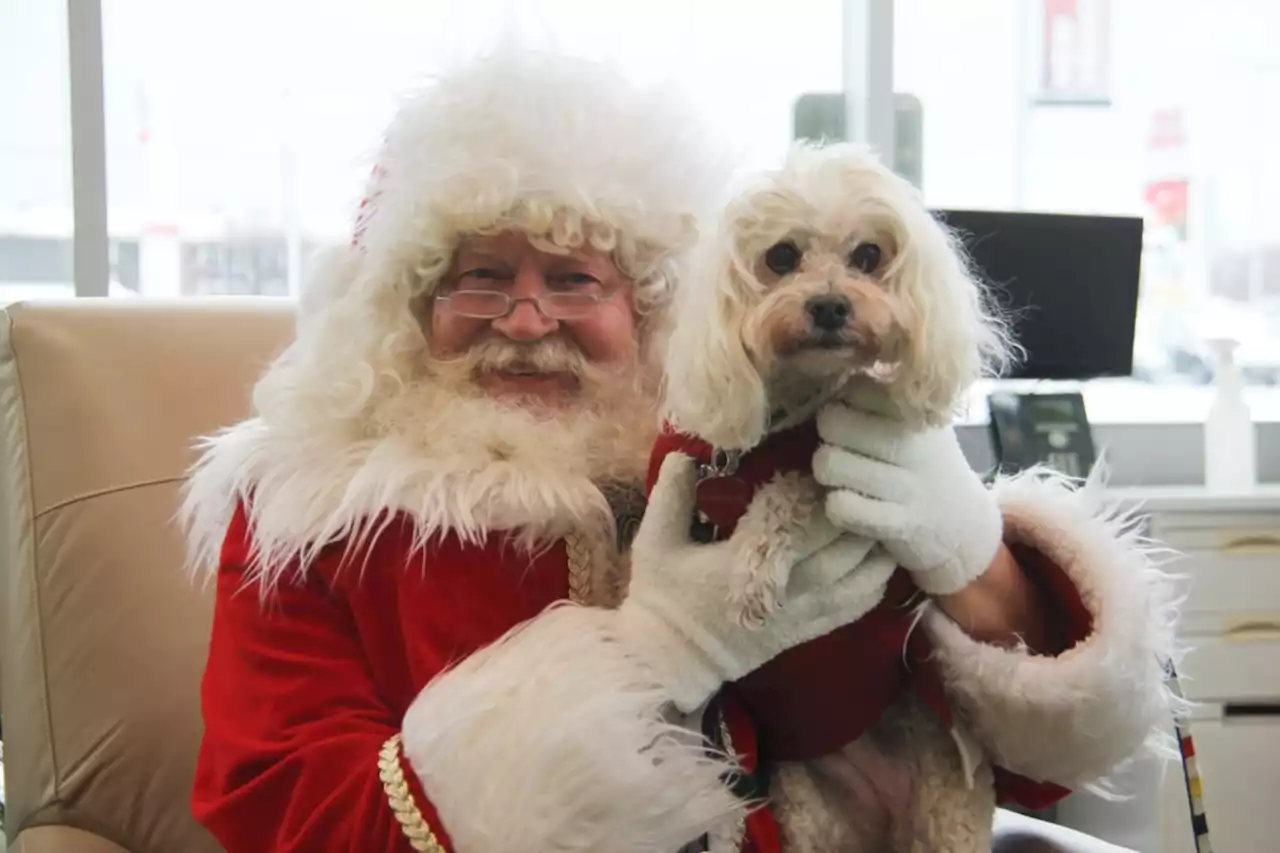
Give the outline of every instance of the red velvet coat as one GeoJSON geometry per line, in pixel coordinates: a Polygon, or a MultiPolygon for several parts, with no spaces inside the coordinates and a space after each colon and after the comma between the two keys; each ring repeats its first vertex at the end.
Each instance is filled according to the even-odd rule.
{"type": "MultiPolygon", "coordinates": [[[[192,798],[193,812],[230,853],[319,853],[330,851],[411,851],[379,780],[378,753],[389,738],[400,732],[404,714],[420,691],[442,671],[568,596],[567,556],[562,542],[531,559],[496,540],[472,547],[449,535],[425,552],[412,550],[412,524],[406,520],[388,524],[356,560],[343,561],[344,542],[328,548],[299,579],[284,578],[264,600],[246,570],[253,547],[242,508],[227,529],[217,579],[217,604],[202,699],[206,727],[192,798]]],[[[727,715],[736,750],[756,762],[757,730],[769,743],[780,743],[779,728],[803,702],[801,692],[745,708],[730,701],[727,715]]],[[[1050,587],[1064,614],[1064,644],[1089,631],[1090,620],[1070,579],[1032,550],[1018,553],[1022,566],[1050,587]]],[[[895,664],[872,678],[865,669],[850,669],[834,679],[827,662],[810,669],[845,695],[893,696],[910,683],[911,674],[895,664]]],[[[1035,807],[1055,800],[1065,790],[997,770],[1001,799],[1035,807]]],[[[417,805],[445,849],[451,849],[447,832],[406,760],[401,767],[417,805]]],[[[750,821],[749,840],[757,853],[778,851],[777,827],[765,810],[750,821]]],[[[807,748],[816,748],[830,732],[819,726],[807,748]]]]}
{"type": "MultiPolygon", "coordinates": [[[[360,559],[343,564],[341,545],[330,547],[299,580],[283,580],[264,603],[257,584],[245,576],[252,545],[242,509],[232,521],[221,553],[212,641],[201,694],[205,725],[192,798],[193,812],[230,853],[412,852],[412,848],[395,818],[379,777],[378,754],[384,743],[399,732],[404,714],[421,689],[443,670],[569,595],[567,559],[563,542],[532,558],[495,541],[483,547],[466,546],[450,535],[426,553],[412,550],[412,525],[406,522],[389,525],[360,559]]],[[[446,831],[407,761],[401,766],[416,803],[445,849],[452,850],[446,831]]],[[[777,829],[766,812],[749,821],[749,852],[778,853],[777,829]]],[[[755,754],[752,731],[739,711],[731,706],[725,714],[736,750],[746,753],[749,771],[755,754]]]]}

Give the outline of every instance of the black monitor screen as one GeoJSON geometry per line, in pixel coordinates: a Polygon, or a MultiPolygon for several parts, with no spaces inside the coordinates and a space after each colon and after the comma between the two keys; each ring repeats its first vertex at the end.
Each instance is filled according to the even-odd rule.
{"type": "Polygon", "coordinates": [[[1125,376],[1131,374],[1144,225],[1141,218],[1009,212],[942,210],[936,214],[959,233],[979,273],[994,290],[997,303],[1011,312],[1016,338],[1025,351],[1025,358],[1008,374],[1011,378],[1076,380],[1105,376],[1125,376]]]}

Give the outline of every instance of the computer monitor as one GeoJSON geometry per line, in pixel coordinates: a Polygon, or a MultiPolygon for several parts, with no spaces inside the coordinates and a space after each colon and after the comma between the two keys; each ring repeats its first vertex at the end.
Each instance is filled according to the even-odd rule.
{"type": "Polygon", "coordinates": [[[1009,379],[1076,380],[1132,374],[1133,348],[1143,240],[1143,220],[1133,217],[957,210],[938,210],[935,215],[958,232],[978,271],[993,289],[998,304],[1011,313],[1016,338],[1025,351],[1025,358],[1009,372],[1009,379]]]}

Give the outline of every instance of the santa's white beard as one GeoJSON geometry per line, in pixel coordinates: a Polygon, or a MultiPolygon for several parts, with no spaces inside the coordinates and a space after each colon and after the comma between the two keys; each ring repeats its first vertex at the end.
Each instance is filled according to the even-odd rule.
{"type": "Polygon", "coordinates": [[[600,485],[642,482],[658,426],[657,384],[635,358],[622,368],[602,368],[589,363],[559,341],[528,348],[489,341],[457,359],[433,360],[412,391],[400,394],[379,409],[378,419],[394,433],[408,428],[437,454],[454,455],[449,445],[456,445],[457,456],[470,455],[477,446],[487,448],[494,463],[526,466],[542,470],[555,477],[582,476],[600,485]],[[576,394],[555,399],[490,395],[476,381],[477,374],[487,368],[508,368],[518,363],[549,371],[560,370],[573,373],[580,383],[576,394]]]}

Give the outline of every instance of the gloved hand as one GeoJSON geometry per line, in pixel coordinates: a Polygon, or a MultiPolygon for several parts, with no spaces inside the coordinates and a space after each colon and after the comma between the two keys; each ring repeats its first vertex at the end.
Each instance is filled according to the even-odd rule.
{"type": "Polygon", "coordinates": [[[965,460],[952,426],[913,430],[893,415],[880,389],[860,387],[822,408],[816,417],[822,444],[814,456],[813,469],[816,480],[830,489],[824,506],[831,521],[847,531],[879,540],[924,592],[936,595],[954,593],[987,570],[1003,537],[1003,518],[994,496],[965,460]]]}
{"type": "Polygon", "coordinates": [[[729,540],[707,544],[693,542],[690,529],[695,506],[696,462],[688,456],[674,452],[665,458],[633,546],[630,589],[617,614],[620,640],[650,666],[656,680],[665,687],[678,709],[687,713],[701,706],[723,683],[739,679],[790,648],[823,635],[860,617],[879,602],[896,564],[885,554],[872,553],[873,543],[841,532],[818,511],[782,545],[795,557],[782,605],[757,628],[742,627],[730,602],[737,588],[736,563],[750,532],[739,528],[729,540]]]}

